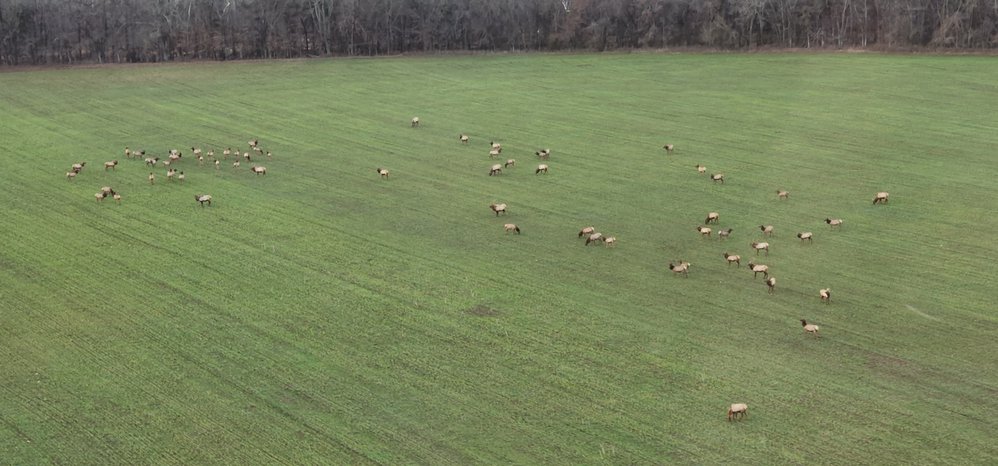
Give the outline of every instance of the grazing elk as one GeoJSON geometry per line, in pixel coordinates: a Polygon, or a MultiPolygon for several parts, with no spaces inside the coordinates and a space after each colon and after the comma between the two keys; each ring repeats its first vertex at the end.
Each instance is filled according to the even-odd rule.
{"type": "Polygon", "coordinates": [[[548,172],[549,166],[546,164],[539,164],[536,170],[535,171],[535,175],[541,173],[547,174],[548,172]]]}
{"type": "Polygon", "coordinates": [[[873,200],[873,205],[875,205],[879,203],[883,203],[885,204],[889,203],[889,193],[887,192],[878,192],[875,196],[873,200]]]}
{"type": "Polygon", "coordinates": [[[775,277],[768,277],[765,282],[768,288],[768,292],[771,294],[775,292],[776,281],[775,277]]]}
{"type": "Polygon", "coordinates": [[[756,264],[753,262],[748,263],[748,267],[754,274],[753,278],[756,278],[758,273],[764,273],[764,278],[768,278],[768,266],[761,264],[756,264]]]}
{"type": "Polygon", "coordinates": [[[502,171],[503,166],[500,164],[493,164],[490,169],[489,176],[491,176],[500,175],[502,171]]]}
{"type": "Polygon", "coordinates": [[[515,167],[515,163],[516,163],[515,159],[509,159],[505,162],[504,167],[504,168],[513,167],[515,167]]]}
{"type": "Polygon", "coordinates": [[[826,303],[826,304],[830,303],[830,291],[832,291],[828,288],[824,288],[826,289],[820,289],[819,292],[819,296],[822,302],[826,303]]]}
{"type": "Polygon", "coordinates": [[[545,160],[549,159],[551,153],[551,149],[543,149],[535,152],[535,155],[540,158],[545,160]]]}
{"type": "Polygon", "coordinates": [[[507,213],[507,205],[504,203],[494,203],[494,202],[490,204],[490,208],[496,215],[498,217],[500,213],[505,214],[507,213]]]}
{"type": "Polygon", "coordinates": [[[809,334],[812,334],[817,337],[820,337],[819,331],[820,327],[817,325],[812,324],[808,324],[805,319],[799,319],[805,332],[809,334]]]}
{"type": "Polygon", "coordinates": [[[592,233],[596,232],[596,228],[592,226],[588,226],[583,228],[579,231],[578,236],[580,238],[586,235],[592,234],[592,233]]]}
{"type": "Polygon", "coordinates": [[[728,253],[729,252],[724,252],[723,255],[727,262],[730,267],[730,264],[734,263],[740,266],[740,255],[736,255],[728,253]]]}
{"type": "Polygon", "coordinates": [[[740,420],[745,416],[747,416],[747,404],[741,403],[731,404],[727,414],[727,418],[729,422],[736,418],[740,420]]]}
{"type": "Polygon", "coordinates": [[[789,193],[788,191],[782,190],[777,190],[776,192],[779,199],[784,199],[784,200],[788,199],[789,193]]]}
{"type": "Polygon", "coordinates": [[[669,269],[673,272],[677,274],[682,274],[686,278],[688,278],[688,271],[691,265],[689,262],[684,261],[680,260],[678,265],[671,262],[669,264],[669,269]]]}
{"type": "Polygon", "coordinates": [[[713,223],[717,223],[719,219],[719,213],[715,212],[709,212],[706,217],[704,223],[707,224],[713,223]]]}
{"type": "Polygon", "coordinates": [[[611,247],[615,246],[617,240],[615,236],[608,236],[610,237],[605,237],[603,242],[606,247],[611,247]]]}
{"type": "Polygon", "coordinates": [[[711,228],[703,226],[698,226],[696,229],[701,235],[709,238],[711,236],[712,230],[711,228]]]}
{"type": "Polygon", "coordinates": [[[255,166],[251,166],[251,171],[257,175],[266,175],[267,171],[266,167],[262,166],[257,166],[253,165],[255,166]]]}
{"type": "Polygon", "coordinates": [[[212,196],[208,194],[194,194],[194,198],[203,208],[206,202],[211,207],[212,201],[212,196]]]}
{"type": "Polygon", "coordinates": [[[799,232],[796,236],[801,240],[802,244],[805,240],[809,242],[810,244],[813,240],[813,233],[811,232],[799,232]]]}
{"type": "Polygon", "coordinates": [[[587,237],[585,244],[587,247],[590,243],[594,243],[604,241],[604,238],[602,234],[598,232],[594,232],[587,237]]]}
{"type": "Polygon", "coordinates": [[[521,231],[519,227],[515,224],[507,223],[508,224],[504,224],[504,231],[507,233],[511,232],[515,232],[516,234],[520,234],[521,231]]]}
{"type": "Polygon", "coordinates": [[[825,221],[832,228],[841,227],[843,220],[841,219],[836,219],[826,218],[825,221]]]}
{"type": "Polygon", "coordinates": [[[720,182],[724,185],[724,174],[711,174],[710,177],[712,181],[716,182],[720,182]]]}
{"type": "Polygon", "coordinates": [[[420,121],[419,117],[413,117],[411,120],[411,127],[414,128],[419,127],[420,125],[420,121]]]}

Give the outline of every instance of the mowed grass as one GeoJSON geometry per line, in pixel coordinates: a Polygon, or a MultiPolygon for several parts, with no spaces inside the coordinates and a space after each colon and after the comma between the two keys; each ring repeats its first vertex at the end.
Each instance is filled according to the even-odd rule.
{"type": "Polygon", "coordinates": [[[985,464],[997,461],[998,321],[994,306],[998,229],[994,208],[998,192],[998,61],[985,57],[778,54],[732,55],[621,54],[362,59],[107,67],[0,74],[0,199],[5,217],[0,222],[0,460],[5,463],[146,464],[236,463],[423,464],[814,464],[985,464]],[[252,137],[274,153],[264,177],[246,168],[197,166],[189,147],[246,149],[252,137]],[[161,166],[154,186],[146,181],[150,168],[121,154],[126,145],[161,157],[176,147],[188,181],[169,183],[161,166]],[[745,268],[762,223],[776,226],[766,263],[779,282],[774,295],[745,268]],[[734,228],[731,240],[703,239],[695,230],[709,210],[721,213],[718,228],[734,228]],[[584,247],[576,232],[588,224],[619,239],[616,248],[584,247]],[[494,139],[518,165],[489,178],[488,143],[494,139]],[[746,421],[727,423],[725,410],[734,401],[750,405],[746,421]],[[534,175],[536,150],[551,147],[550,174],[534,175]],[[122,193],[122,205],[93,200],[103,184],[122,193]],[[666,265],[681,258],[693,263],[689,278],[673,276],[666,265]],[[697,162],[727,176],[722,186],[695,172],[697,162]],[[820,340],[803,334],[800,318],[822,326],[820,340]],[[488,208],[493,200],[509,204],[509,215],[497,218],[488,208]],[[88,164],[74,182],[63,175],[78,160],[88,164]],[[723,251],[742,254],[742,267],[727,267],[723,251]],[[890,205],[870,205],[876,191],[890,191],[890,205]],[[212,193],[215,205],[201,209],[192,197],[212,193]],[[818,288],[832,288],[832,304],[819,303],[818,288]],[[814,231],[814,244],[800,244],[797,231],[814,231]],[[845,219],[841,230],[830,231],[825,217],[845,219]],[[507,221],[523,228],[520,236],[502,233],[507,221]],[[113,173],[100,167],[112,158],[121,162],[113,173]],[[379,179],[376,167],[391,169],[390,180],[379,179]],[[777,200],[776,189],[790,190],[790,200],[777,200]]]}

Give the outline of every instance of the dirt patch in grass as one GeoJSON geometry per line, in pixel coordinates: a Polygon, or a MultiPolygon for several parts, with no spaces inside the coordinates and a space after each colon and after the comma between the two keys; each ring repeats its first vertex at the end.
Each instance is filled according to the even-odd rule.
{"type": "Polygon", "coordinates": [[[496,317],[501,313],[497,310],[484,305],[477,305],[465,310],[466,313],[477,316],[484,317],[496,317]]]}

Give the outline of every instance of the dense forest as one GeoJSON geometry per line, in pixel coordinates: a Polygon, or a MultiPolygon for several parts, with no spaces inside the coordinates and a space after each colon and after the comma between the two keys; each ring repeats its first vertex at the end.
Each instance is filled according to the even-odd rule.
{"type": "Polygon", "coordinates": [[[0,0],[0,65],[94,62],[149,62],[198,59],[217,60],[338,55],[369,55],[448,51],[601,50],[641,48],[698,47],[745,49],[758,47],[825,48],[994,48],[998,43],[998,0],[0,0]]]}

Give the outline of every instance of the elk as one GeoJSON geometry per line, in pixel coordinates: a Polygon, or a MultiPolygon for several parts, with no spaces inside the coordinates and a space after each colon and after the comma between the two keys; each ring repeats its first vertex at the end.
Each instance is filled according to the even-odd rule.
{"type": "Polygon", "coordinates": [[[788,199],[789,193],[788,191],[782,190],[777,190],[776,192],[779,199],[784,199],[784,200],[788,199]]]}
{"type": "Polygon", "coordinates": [[[168,181],[170,181],[172,182],[174,177],[177,172],[176,169],[172,169],[172,168],[167,171],[167,175],[168,181]]]}
{"type": "Polygon", "coordinates": [[[765,250],[766,252],[767,257],[769,253],[769,243],[767,242],[753,242],[749,245],[756,250],[756,254],[757,256],[760,250],[765,250]]]}
{"type": "Polygon", "coordinates": [[[584,235],[588,235],[593,233],[597,230],[592,226],[588,226],[583,228],[579,231],[578,236],[580,238],[584,236],[584,235]]]}
{"type": "Polygon", "coordinates": [[[496,215],[498,217],[500,213],[505,214],[507,213],[507,205],[504,203],[494,203],[494,202],[490,204],[490,208],[496,215]]]}
{"type": "Polygon", "coordinates": [[[381,168],[380,167],[376,169],[376,171],[382,178],[387,179],[389,176],[389,172],[387,169],[381,168]]]}
{"type": "Polygon", "coordinates": [[[81,163],[76,163],[71,166],[71,170],[77,173],[81,172],[84,167],[86,164],[86,162],[79,162],[81,163]]]}
{"type": "Polygon", "coordinates": [[[132,152],[128,146],[127,145],[124,149],[124,155],[127,157],[125,158],[131,159],[132,157],[132,152]]]}
{"type": "Polygon", "coordinates": [[[667,151],[667,153],[672,153],[674,149],[674,144],[665,144],[663,147],[663,149],[667,151]]]}
{"type": "Polygon", "coordinates": [[[807,243],[812,243],[813,233],[811,232],[799,232],[796,236],[801,240],[802,244],[805,240],[809,242],[807,243]]]}
{"type": "Polygon", "coordinates": [[[248,144],[251,148],[254,147],[258,146],[259,142],[258,139],[253,139],[248,142],[248,144]]]}
{"type": "Polygon", "coordinates": [[[767,283],[766,284],[768,288],[768,292],[771,294],[775,292],[776,281],[775,277],[768,277],[765,283],[767,283]]]}
{"type": "Polygon", "coordinates": [[[463,134],[459,135],[459,141],[464,144],[466,144],[469,142],[469,138],[466,134],[463,134]]]}
{"type": "Polygon", "coordinates": [[[144,161],[146,165],[153,166],[160,160],[158,157],[153,157],[151,158],[145,158],[144,161]]]}
{"type": "Polygon", "coordinates": [[[114,193],[112,196],[114,200],[115,200],[117,204],[120,204],[122,198],[120,194],[118,193],[114,193]]]}
{"type": "Polygon", "coordinates": [[[730,264],[734,263],[740,266],[740,255],[736,255],[728,253],[729,252],[724,252],[723,255],[727,262],[730,267],[730,264]]]}
{"type": "Polygon", "coordinates": [[[819,296],[822,302],[826,303],[826,304],[830,303],[830,291],[832,291],[828,288],[824,288],[826,289],[820,289],[819,292],[819,296]]]}
{"type": "Polygon", "coordinates": [[[703,226],[698,226],[696,229],[701,235],[709,238],[710,237],[712,232],[711,228],[703,226]]]}
{"type": "Polygon", "coordinates": [[[104,163],[104,168],[106,172],[109,168],[112,170],[116,170],[116,166],[118,163],[117,159],[112,161],[109,161],[104,163]]]}
{"type": "Polygon", "coordinates": [[[411,120],[411,127],[414,128],[419,127],[420,125],[420,121],[419,117],[413,117],[411,120]]]}
{"type": "Polygon", "coordinates": [[[504,167],[505,168],[509,168],[507,167],[515,166],[516,161],[514,160],[516,159],[509,159],[505,162],[504,167]]]}
{"type": "Polygon", "coordinates": [[[743,403],[736,403],[731,405],[728,411],[727,417],[729,422],[736,418],[740,420],[745,416],[747,416],[747,405],[743,403]]]}
{"type": "Polygon", "coordinates": [[[540,158],[545,160],[549,159],[551,153],[551,149],[543,149],[539,151],[536,151],[535,154],[540,158]]]}
{"type": "Polygon", "coordinates": [[[711,174],[710,176],[712,181],[716,182],[720,182],[724,185],[724,174],[711,174]]]}
{"type": "Polygon", "coordinates": [[[768,266],[761,264],[756,264],[753,262],[748,263],[748,267],[754,274],[754,278],[756,278],[758,273],[764,273],[764,278],[768,278],[768,266]]]}
{"type": "Polygon", "coordinates": [[[258,175],[263,174],[261,175],[266,175],[267,171],[266,167],[262,166],[257,166],[253,165],[255,166],[251,166],[251,171],[256,174],[258,175]]]}
{"type": "Polygon", "coordinates": [[[72,180],[77,176],[78,172],[72,171],[66,173],[67,180],[72,180]]]}
{"type": "Polygon", "coordinates": [[[549,166],[546,164],[539,164],[536,170],[535,171],[535,175],[541,173],[547,174],[549,166]]]}
{"type": "Polygon", "coordinates": [[[194,198],[203,208],[206,202],[211,207],[212,201],[212,196],[208,194],[194,194],[194,198]]]}
{"type": "Polygon", "coordinates": [[[501,150],[497,149],[491,149],[489,152],[489,157],[490,159],[499,157],[501,153],[501,150]]]}
{"type": "Polygon", "coordinates": [[[681,260],[678,265],[674,264],[671,261],[669,264],[669,269],[677,274],[683,274],[685,278],[688,278],[688,271],[691,265],[690,263],[681,260]]]}
{"type": "Polygon", "coordinates": [[[502,171],[503,166],[500,164],[493,164],[490,169],[489,176],[491,176],[500,175],[502,171]]]}
{"type": "Polygon", "coordinates": [[[808,324],[805,319],[799,319],[805,332],[811,334],[815,335],[816,337],[820,337],[819,330],[820,326],[812,324],[808,324]]]}
{"type": "Polygon", "coordinates": [[[604,238],[602,234],[598,232],[594,232],[587,237],[585,244],[587,246],[591,243],[595,243],[597,242],[604,241],[604,238]]]}
{"type": "Polygon", "coordinates": [[[764,236],[772,236],[774,230],[774,226],[772,225],[760,225],[759,227],[761,231],[762,231],[764,236]]]}
{"type": "Polygon", "coordinates": [[[875,196],[873,200],[873,205],[875,205],[879,203],[883,203],[885,204],[889,203],[889,193],[887,192],[878,192],[875,196]]]}
{"type": "Polygon", "coordinates": [[[237,160],[233,162],[232,167],[235,168],[239,168],[241,164],[240,165],[240,161],[237,160]]]}
{"type": "Polygon", "coordinates": [[[825,221],[831,228],[840,227],[844,220],[840,219],[836,219],[826,218],[825,221]]]}
{"type": "Polygon", "coordinates": [[[226,159],[232,154],[232,152],[231,147],[227,148],[223,151],[223,158],[226,159]]]}
{"type": "Polygon", "coordinates": [[[715,212],[709,212],[707,215],[704,223],[707,224],[713,223],[717,223],[719,219],[719,213],[715,212]]]}
{"type": "Polygon", "coordinates": [[[617,240],[615,236],[609,236],[604,239],[604,245],[607,247],[613,247],[616,243],[617,240]]]}
{"type": "Polygon", "coordinates": [[[499,143],[492,141],[490,141],[490,148],[501,152],[502,148],[502,145],[499,143]]]}
{"type": "Polygon", "coordinates": [[[216,170],[220,169],[220,161],[216,159],[214,162],[214,165],[216,170]]]}
{"type": "Polygon", "coordinates": [[[186,178],[186,177],[183,171],[181,171],[177,176],[179,181],[182,182],[184,182],[186,178]]]}
{"type": "Polygon", "coordinates": [[[519,227],[515,224],[507,223],[508,224],[504,224],[504,231],[507,233],[511,232],[515,232],[516,234],[520,234],[521,231],[519,227]]]}
{"type": "Polygon", "coordinates": [[[150,171],[148,178],[150,184],[154,184],[155,180],[155,175],[151,172],[150,171]]]}
{"type": "Polygon", "coordinates": [[[697,164],[695,167],[700,175],[706,173],[706,167],[700,164],[697,164]]]}
{"type": "Polygon", "coordinates": [[[732,228],[729,228],[725,230],[720,230],[718,231],[718,235],[720,239],[727,239],[730,235],[733,230],[732,228]]]}

